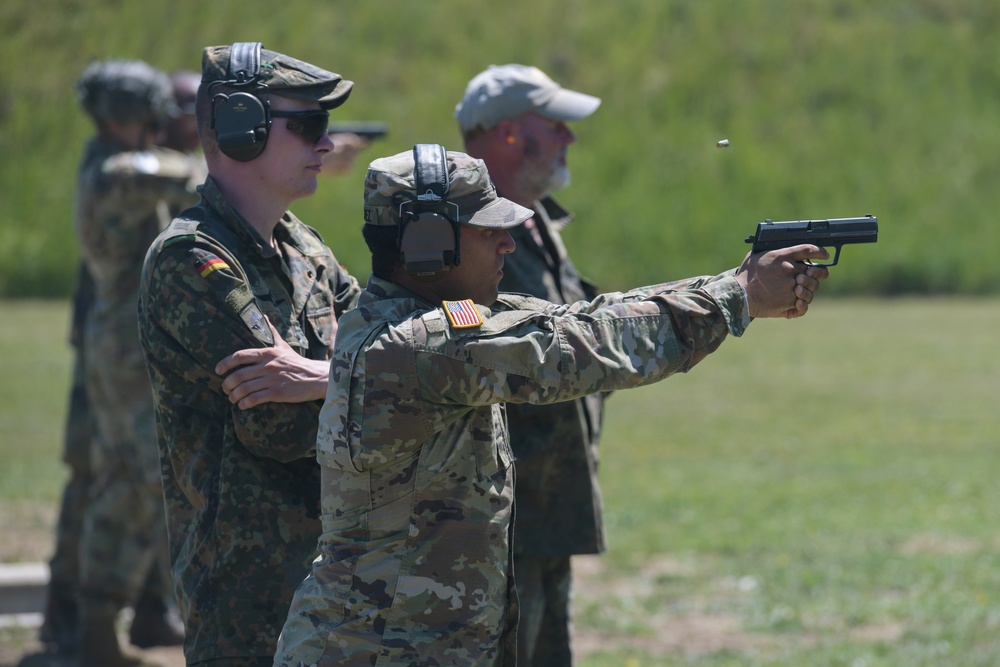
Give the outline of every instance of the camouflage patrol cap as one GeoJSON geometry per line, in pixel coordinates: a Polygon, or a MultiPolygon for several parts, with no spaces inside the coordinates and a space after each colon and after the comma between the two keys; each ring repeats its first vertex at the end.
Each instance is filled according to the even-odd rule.
{"type": "MultiPolygon", "coordinates": [[[[508,228],[521,224],[534,214],[531,210],[499,196],[489,176],[485,163],[464,153],[447,151],[449,187],[447,201],[458,208],[457,221],[481,227],[508,228]]],[[[364,217],[366,224],[378,226],[395,226],[399,224],[400,204],[415,200],[416,194],[414,154],[412,150],[388,157],[380,158],[370,163],[365,179],[364,194],[364,217]]]]}
{"type": "MultiPolygon", "coordinates": [[[[274,51],[261,48],[260,53],[260,66],[257,81],[266,86],[269,93],[286,97],[319,102],[323,109],[334,109],[346,101],[353,87],[353,82],[345,79],[340,75],[274,51]]],[[[230,72],[231,45],[204,47],[202,61],[202,85],[233,81],[235,73],[230,72]]]]}
{"type": "Polygon", "coordinates": [[[76,93],[83,108],[94,120],[108,120],[122,123],[160,121],[179,112],[168,75],[140,60],[109,59],[94,62],[87,66],[76,83],[76,93]]]}

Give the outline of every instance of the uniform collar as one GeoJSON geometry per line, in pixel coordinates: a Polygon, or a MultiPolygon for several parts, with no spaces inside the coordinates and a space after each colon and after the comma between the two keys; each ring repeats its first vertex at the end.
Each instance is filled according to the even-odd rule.
{"type": "MultiPolygon", "coordinates": [[[[217,183],[212,176],[208,175],[203,185],[199,186],[198,190],[207,207],[213,211],[242,241],[255,248],[262,257],[271,257],[278,254],[245,219],[242,215],[231,206],[219,188],[217,183]]],[[[278,226],[281,228],[289,214],[287,211],[278,226]]],[[[277,236],[287,238],[288,234],[282,234],[276,227],[275,232],[277,236]]]]}

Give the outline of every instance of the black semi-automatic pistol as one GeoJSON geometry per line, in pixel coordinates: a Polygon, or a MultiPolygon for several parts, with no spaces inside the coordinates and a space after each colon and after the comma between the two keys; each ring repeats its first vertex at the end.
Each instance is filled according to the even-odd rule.
{"type": "Polygon", "coordinates": [[[870,214],[863,217],[817,220],[775,222],[768,220],[758,224],[756,232],[745,240],[752,245],[752,252],[764,252],[805,243],[827,248],[831,247],[835,248],[835,253],[832,261],[826,264],[810,263],[819,266],[832,266],[837,264],[842,246],[847,244],[868,243],[876,243],[878,235],[878,219],[870,214]]]}
{"type": "Polygon", "coordinates": [[[380,139],[386,136],[389,130],[388,124],[380,121],[347,121],[345,122],[332,122],[328,125],[327,134],[334,134],[340,133],[345,134],[354,134],[364,138],[373,140],[380,139]]]}

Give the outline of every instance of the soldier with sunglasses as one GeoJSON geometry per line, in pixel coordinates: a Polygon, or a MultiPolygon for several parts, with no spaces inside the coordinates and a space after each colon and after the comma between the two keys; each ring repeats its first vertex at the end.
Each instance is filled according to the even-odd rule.
{"type": "Polygon", "coordinates": [[[181,213],[150,248],[143,271],[139,306],[140,336],[154,390],[173,578],[186,631],[185,654],[188,664],[225,667],[270,665],[293,591],[310,570],[319,534],[319,469],[315,457],[318,413],[325,394],[338,317],[357,302],[358,282],[343,269],[318,234],[287,209],[295,201],[313,194],[332,142],[326,133],[329,111],[345,103],[353,84],[336,74],[251,43],[204,48],[202,78],[197,101],[199,132],[209,172],[198,205],[181,213]]]}

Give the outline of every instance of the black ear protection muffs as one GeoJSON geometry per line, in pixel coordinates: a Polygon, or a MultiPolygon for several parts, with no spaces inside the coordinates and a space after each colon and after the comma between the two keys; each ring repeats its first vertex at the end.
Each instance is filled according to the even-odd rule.
{"type": "Polygon", "coordinates": [[[231,46],[228,73],[230,79],[212,84],[247,90],[227,94],[217,93],[212,98],[212,124],[221,153],[235,160],[245,162],[253,160],[264,150],[268,139],[270,124],[270,105],[266,96],[267,86],[258,82],[262,44],[258,42],[238,42],[231,46]],[[260,93],[266,94],[262,100],[260,93]]]}
{"type": "Polygon", "coordinates": [[[399,247],[401,260],[407,273],[420,280],[433,281],[454,266],[460,264],[459,241],[460,237],[459,208],[447,200],[449,191],[449,179],[446,150],[443,146],[432,144],[419,144],[414,146],[415,179],[416,199],[400,205],[399,247]]]}

